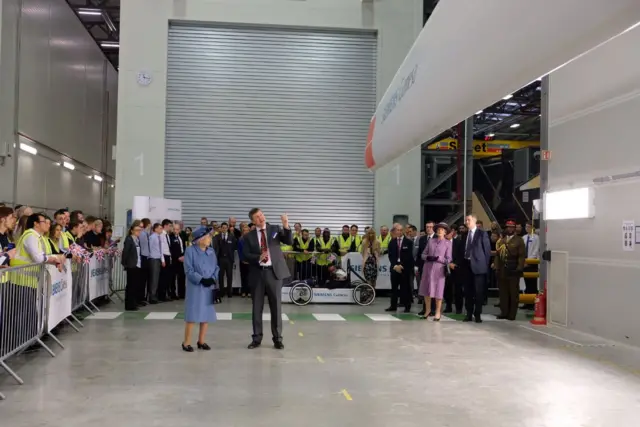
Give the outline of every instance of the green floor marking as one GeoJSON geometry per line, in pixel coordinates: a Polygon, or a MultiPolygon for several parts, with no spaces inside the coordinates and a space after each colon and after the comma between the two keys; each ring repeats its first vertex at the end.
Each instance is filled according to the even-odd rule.
{"type": "Polygon", "coordinates": [[[252,320],[252,314],[250,313],[232,313],[232,320],[252,320]]]}

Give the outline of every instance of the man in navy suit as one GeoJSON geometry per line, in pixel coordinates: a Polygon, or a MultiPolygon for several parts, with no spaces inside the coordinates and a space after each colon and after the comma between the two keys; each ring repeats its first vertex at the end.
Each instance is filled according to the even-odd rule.
{"type": "Polygon", "coordinates": [[[394,224],[392,232],[393,237],[390,241],[388,247],[388,255],[390,263],[390,276],[392,289],[391,296],[391,306],[384,311],[392,312],[397,310],[398,290],[400,293],[400,304],[404,306],[404,312],[409,313],[411,308],[412,296],[411,275],[415,274],[414,269],[415,261],[413,255],[413,240],[405,237],[403,231],[403,226],[400,224],[394,224]]]}
{"type": "Polygon", "coordinates": [[[459,270],[460,279],[464,285],[465,296],[466,316],[463,321],[468,322],[472,320],[473,315],[476,323],[482,323],[481,317],[484,298],[486,280],[489,269],[491,250],[490,240],[487,233],[477,227],[477,218],[474,214],[470,214],[465,219],[465,224],[467,228],[467,232],[462,236],[460,244],[454,256],[454,263],[459,270]]]}

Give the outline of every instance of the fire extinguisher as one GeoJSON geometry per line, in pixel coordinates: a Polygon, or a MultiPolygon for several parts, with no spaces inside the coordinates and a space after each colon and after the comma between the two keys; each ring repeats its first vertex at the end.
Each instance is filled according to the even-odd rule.
{"type": "Polygon", "coordinates": [[[534,317],[531,323],[535,325],[547,325],[546,316],[546,295],[544,289],[541,293],[536,296],[535,302],[534,317]]]}

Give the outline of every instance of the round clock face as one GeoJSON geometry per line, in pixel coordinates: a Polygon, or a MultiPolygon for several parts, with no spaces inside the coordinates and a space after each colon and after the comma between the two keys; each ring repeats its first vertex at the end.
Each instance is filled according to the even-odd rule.
{"type": "Polygon", "coordinates": [[[137,80],[139,84],[143,86],[147,86],[151,83],[152,79],[151,74],[147,72],[139,72],[137,76],[137,80]]]}

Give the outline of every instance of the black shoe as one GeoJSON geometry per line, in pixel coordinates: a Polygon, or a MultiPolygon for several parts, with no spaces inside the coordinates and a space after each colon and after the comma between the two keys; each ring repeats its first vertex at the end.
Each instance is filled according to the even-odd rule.
{"type": "Polygon", "coordinates": [[[203,343],[197,342],[197,348],[203,350],[211,350],[211,348],[207,343],[203,343]]]}
{"type": "Polygon", "coordinates": [[[511,321],[515,321],[517,319],[513,318],[507,318],[507,320],[511,321]]]}
{"type": "Polygon", "coordinates": [[[388,307],[390,308],[385,309],[385,312],[393,312],[397,311],[397,308],[392,307],[388,307]]]}
{"type": "Polygon", "coordinates": [[[159,303],[158,300],[154,300],[156,299],[152,300],[149,302],[149,304],[154,305],[158,304],[159,303]]]}
{"type": "Polygon", "coordinates": [[[182,350],[186,352],[194,352],[194,350],[192,346],[190,345],[184,346],[186,345],[182,344],[182,350]]]}
{"type": "Polygon", "coordinates": [[[148,305],[148,302],[146,301],[141,301],[137,303],[138,305],[139,306],[143,307],[148,305]]]}
{"type": "Polygon", "coordinates": [[[282,342],[278,341],[274,343],[274,348],[279,350],[283,350],[284,348],[284,346],[282,342]]]}
{"type": "Polygon", "coordinates": [[[257,348],[261,346],[261,343],[259,342],[253,341],[249,344],[248,349],[253,349],[257,348]]]}
{"type": "Polygon", "coordinates": [[[501,315],[497,316],[496,315],[496,319],[500,320],[504,320],[507,319],[507,316],[501,315]]]}
{"type": "Polygon", "coordinates": [[[481,318],[479,317],[481,316],[476,316],[475,319],[475,323],[481,323],[483,322],[481,318]]]}
{"type": "Polygon", "coordinates": [[[426,313],[426,310],[423,308],[418,314],[418,316],[424,317],[426,313]]]}
{"type": "Polygon", "coordinates": [[[411,308],[409,307],[405,307],[405,310],[404,308],[403,313],[411,313],[411,308]]]}
{"type": "Polygon", "coordinates": [[[137,311],[140,309],[137,307],[128,307],[130,308],[125,308],[126,311],[137,311]]]}
{"type": "Polygon", "coordinates": [[[442,319],[440,318],[434,318],[433,320],[434,322],[438,322],[442,319]]]}
{"type": "Polygon", "coordinates": [[[453,310],[451,306],[447,306],[444,311],[444,313],[452,313],[453,311],[453,310]]]}

